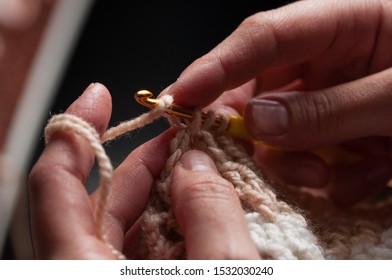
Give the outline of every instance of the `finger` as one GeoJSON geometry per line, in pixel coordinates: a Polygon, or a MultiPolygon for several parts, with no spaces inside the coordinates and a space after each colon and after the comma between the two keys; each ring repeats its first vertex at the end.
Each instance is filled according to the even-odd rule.
{"type": "MultiPolygon", "coordinates": [[[[148,200],[153,183],[163,169],[169,154],[169,144],[174,135],[175,130],[168,130],[157,137],[145,143],[133,151],[121,164],[114,172],[112,186],[106,208],[105,226],[108,230],[108,237],[111,243],[117,248],[121,250],[123,246],[123,238],[139,218],[144,210],[148,200]]],[[[99,198],[99,189],[93,195],[95,200],[99,198]]],[[[128,255],[129,249],[125,243],[123,251],[128,255]]],[[[127,242],[132,240],[127,239],[127,242]]]]}
{"type": "Polygon", "coordinates": [[[392,112],[389,105],[392,101],[392,95],[390,94],[392,69],[386,70],[359,80],[326,89],[321,91],[269,93],[255,98],[249,103],[245,111],[245,123],[249,131],[254,137],[275,147],[293,150],[307,150],[326,145],[369,136],[391,136],[390,125],[392,121],[392,112]]]}
{"type": "Polygon", "coordinates": [[[34,22],[38,15],[41,8],[41,1],[1,1],[0,6],[1,4],[0,17],[0,24],[4,27],[12,30],[23,31],[28,30],[34,22]]]}
{"type": "Polygon", "coordinates": [[[370,196],[375,194],[384,188],[386,188],[387,183],[392,177],[392,162],[390,159],[379,157],[372,158],[368,158],[354,164],[348,165],[340,165],[335,167],[331,177],[331,181],[327,189],[329,194],[329,195],[336,204],[344,207],[348,207],[353,205],[370,196]]]}
{"type": "Polygon", "coordinates": [[[342,146],[349,151],[354,152],[352,153],[360,154],[364,156],[386,156],[392,159],[391,141],[391,137],[377,137],[367,137],[358,139],[354,139],[341,144],[342,146]]]}
{"type": "Polygon", "coordinates": [[[144,237],[143,226],[143,219],[141,218],[134,223],[130,229],[129,229],[124,237],[124,244],[123,253],[126,257],[128,260],[139,259],[144,259],[145,257],[145,248],[143,248],[142,244],[144,244],[143,235],[144,237]]]}
{"type": "MultiPolygon", "coordinates": [[[[32,234],[36,253],[38,258],[78,258],[77,253],[83,250],[88,242],[79,240],[85,235],[96,237],[90,201],[86,192],[83,182],[87,177],[93,163],[93,153],[88,144],[81,138],[69,132],[58,132],[53,135],[52,139],[33,168],[29,178],[29,192],[31,215],[32,234]]],[[[102,84],[92,84],[86,90],[68,109],[66,113],[77,115],[93,125],[99,133],[103,132],[109,122],[111,111],[111,98],[107,89],[102,84]]]]}
{"type": "MultiPolygon", "coordinates": [[[[207,106],[204,111],[211,110],[218,114],[226,116],[239,115],[243,115],[246,107],[249,102],[254,95],[259,92],[259,82],[255,79],[242,85],[239,87],[225,92],[220,95],[214,102],[207,106]]],[[[275,88],[275,92],[294,91],[301,90],[305,90],[304,86],[303,81],[299,80],[294,80],[282,85],[278,88],[275,88]]]]}
{"type": "Polygon", "coordinates": [[[249,101],[253,97],[256,90],[257,85],[255,79],[237,88],[224,92],[221,96],[203,110],[207,111],[212,109],[216,114],[220,114],[226,116],[239,115],[243,115],[246,106],[249,101]]]}
{"type": "Polygon", "coordinates": [[[180,160],[180,165],[177,165],[173,171],[172,184],[172,199],[176,218],[185,237],[187,257],[191,259],[254,259],[259,258],[258,254],[250,236],[239,199],[232,185],[227,181],[220,177],[212,160],[205,153],[193,150],[185,153],[180,160]]]}
{"type": "Polygon", "coordinates": [[[223,92],[237,87],[251,80],[268,68],[302,63],[312,58],[318,57],[320,61],[328,65],[341,64],[342,56],[351,53],[349,57],[357,61],[356,57],[362,57],[373,52],[375,35],[384,10],[380,1],[373,3],[362,1],[348,3],[344,1],[300,1],[277,9],[256,14],[248,18],[225,40],[211,51],[190,65],[170,87],[164,92],[173,95],[175,102],[186,107],[202,107],[213,101],[223,92]],[[357,48],[357,41],[361,39],[361,48],[357,48]],[[343,19],[347,22],[346,26],[341,23],[343,19]]]}
{"type": "Polygon", "coordinates": [[[286,184],[316,188],[320,188],[324,187],[329,183],[330,177],[330,168],[324,161],[314,154],[307,152],[286,152],[273,149],[267,149],[263,147],[256,147],[254,156],[256,161],[258,164],[274,182],[280,182],[286,184]]]}

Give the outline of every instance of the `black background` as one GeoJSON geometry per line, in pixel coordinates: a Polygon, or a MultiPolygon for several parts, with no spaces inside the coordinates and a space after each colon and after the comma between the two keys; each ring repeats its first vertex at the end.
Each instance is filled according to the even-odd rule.
{"type": "MultiPolygon", "coordinates": [[[[257,12],[278,7],[293,1],[269,1],[265,0],[233,1],[167,1],[163,2],[153,1],[113,1],[97,0],[91,10],[59,88],[53,105],[48,114],[62,113],[83,91],[92,82],[101,82],[112,92],[113,110],[110,126],[139,115],[148,109],[136,103],[133,98],[134,93],[141,89],[147,89],[157,94],[173,82],[190,63],[210,50],[236,29],[245,18],[257,12]]],[[[164,130],[168,126],[163,120],[133,133],[128,137],[115,141],[107,150],[114,165],[118,165],[132,149],[164,130]]],[[[94,172],[87,184],[87,188],[92,188],[98,184],[94,172]]],[[[36,154],[32,161],[33,164],[43,149],[42,138],[38,145],[36,154]]]]}
{"type": "MultiPolygon", "coordinates": [[[[92,82],[102,82],[111,92],[113,103],[113,111],[110,127],[120,122],[137,116],[148,109],[136,103],[133,98],[134,93],[141,89],[148,89],[156,94],[172,83],[189,64],[210,50],[235,30],[245,18],[260,11],[276,8],[294,1],[265,0],[223,1],[118,1],[96,0],[89,14],[56,92],[54,101],[48,111],[47,116],[63,112],[84,90],[92,82]]],[[[116,141],[106,148],[114,166],[118,165],[134,148],[164,130],[167,126],[166,121],[159,121],[116,141]]],[[[95,167],[86,185],[90,192],[99,184],[95,167]]],[[[37,140],[36,152],[31,161],[31,167],[44,149],[43,137],[37,140]]],[[[13,254],[8,240],[3,258],[12,260],[13,254]]],[[[42,136],[46,120],[41,124],[42,136]]]]}

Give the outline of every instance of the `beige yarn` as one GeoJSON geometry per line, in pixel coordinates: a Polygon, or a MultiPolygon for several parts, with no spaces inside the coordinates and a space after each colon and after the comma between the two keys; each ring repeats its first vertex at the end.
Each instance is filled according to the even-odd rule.
{"type": "MultiPolygon", "coordinates": [[[[392,209],[392,199],[376,204],[367,203],[346,211],[336,208],[325,199],[312,196],[298,188],[284,187],[274,190],[246,152],[229,137],[222,133],[225,122],[218,128],[210,129],[214,123],[214,114],[210,114],[206,121],[202,122],[201,113],[197,112],[193,121],[186,126],[181,125],[171,143],[170,150],[171,154],[161,175],[155,181],[149,202],[143,216],[143,256],[148,259],[185,259],[186,253],[183,237],[179,229],[171,207],[170,196],[171,172],[183,154],[189,149],[198,149],[207,153],[214,161],[221,176],[233,184],[242,203],[251,236],[262,258],[271,259],[392,259],[392,219],[388,217],[392,209]],[[296,205],[295,209],[290,205],[296,205]]],[[[59,130],[70,130],[82,136],[88,141],[95,152],[100,169],[101,186],[105,191],[101,192],[100,203],[97,208],[97,234],[111,249],[118,258],[123,258],[122,254],[118,252],[109,244],[102,228],[104,211],[111,182],[113,168],[100,142],[111,140],[122,134],[142,126],[164,115],[164,109],[172,103],[170,96],[163,96],[158,108],[135,119],[108,130],[100,140],[94,129],[87,123],[72,115],[60,115],[52,117],[46,129],[46,141],[49,142],[52,134],[59,130]]]]}
{"type": "Polygon", "coordinates": [[[108,241],[103,226],[103,221],[104,213],[112,181],[113,167],[101,143],[111,140],[127,132],[148,124],[152,122],[156,119],[162,116],[164,108],[168,106],[173,102],[172,97],[168,96],[162,99],[162,101],[157,108],[133,120],[128,121],[106,131],[100,140],[99,135],[93,127],[79,117],[69,114],[63,114],[52,117],[45,128],[45,140],[46,144],[49,143],[54,133],[58,131],[71,131],[76,134],[82,136],[89,143],[95,154],[99,168],[100,184],[101,190],[97,205],[96,213],[97,235],[109,248],[118,259],[125,259],[125,257],[112,246],[108,241]]]}

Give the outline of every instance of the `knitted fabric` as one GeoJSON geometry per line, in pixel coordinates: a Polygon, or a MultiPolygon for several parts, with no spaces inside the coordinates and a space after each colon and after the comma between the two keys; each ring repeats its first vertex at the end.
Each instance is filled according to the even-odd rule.
{"type": "MultiPolygon", "coordinates": [[[[344,210],[337,208],[324,198],[316,197],[297,188],[280,186],[278,190],[271,185],[255,164],[250,156],[228,136],[222,133],[226,124],[222,122],[220,127],[216,127],[213,114],[209,114],[208,118],[202,121],[201,112],[196,112],[194,120],[185,126],[171,118],[171,124],[176,123],[178,130],[170,145],[170,155],[160,176],[154,183],[149,202],[143,215],[143,256],[148,259],[186,259],[186,251],[183,236],[177,224],[171,205],[170,195],[171,174],[174,167],[185,152],[191,149],[197,149],[205,152],[213,159],[221,176],[233,184],[243,207],[250,234],[262,259],[392,259],[392,218],[388,217],[392,209],[392,199],[375,204],[369,203],[360,205],[350,210],[344,210]]],[[[112,167],[100,143],[113,139],[122,134],[142,126],[164,115],[164,111],[172,102],[169,96],[164,96],[157,108],[135,119],[108,130],[101,139],[91,126],[74,116],[66,115],[53,116],[46,129],[46,139],[50,142],[50,137],[56,130],[70,130],[86,138],[95,152],[100,169],[101,187],[108,191],[101,192],[100,203],[97,208],[97,234],[111,249],[118,258],[124,258],[108,242],[102,228],[104,211],[111,182],[112,167]]]]}

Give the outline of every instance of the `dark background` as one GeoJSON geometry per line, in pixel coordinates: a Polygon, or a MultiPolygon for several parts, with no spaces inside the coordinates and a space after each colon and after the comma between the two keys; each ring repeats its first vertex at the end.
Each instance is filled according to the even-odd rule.
{"type": "MultiPolygon", "coordinates": [[[[55,93],[55,98],[46,116],[63,112],[84,90],[92,82],[102,82],[111,92],[113,103],[113,111],[110,126],[137,116],[148,110],[134,101],[133,94],[141,89],[147,89],[156,94],[172,83],[187,66],[196,59],[209,51],[236,29],[245,18],[257,12],[277,7],[294,1],[264,0],[232,1],[167,1],[163,2],[153,1],[115,1],[95,0],[67,66],[63,77],[55,93]]],[[[114,165],[117,166],[134,148],[167,128],[166,122],[162,120],[115,141],[105,147],[114,165]]],[[[99,184],[95,167],[86,184],[88,190],[91,191],[99,184]]],[[[41,136],[36,143],[36,151],[31,161],[31,167],[36,161],[44,147],[43,140],[41,136]]],[[[11,242],[9,239],[2,257],[6,259],[14,259],[11,242]]],[[[46,121],[42,123],[42,136],[46,121]]]]}
{"type": "MultiPolygon", "coordinates": [[[[157,94],[173,82],[190,63],[210,50],[236,29],[245,18],[259,11],[275,8],[293,1],[254,0],[242,1],[169,1],[164,2],[150,1],[113,1],[97,0],[93,6],[82,32],[56,96],[55,102],[50,110],[51,114],[62,112],[76,99],[91,82],[101,82],[111,91],[113,102],[113,111],[110,126],[139,115],[148,109],[136,103],[133,97],[134,93],[141,89],[147,89],[157,94]]],[[[129,136],[113,142],[107,150],[114,165],[118,165],[132,149],[164,130],[167,126],[166,121],[160,121],[134,132],[129,136]]],[[[94,170],[86,186],[91,190],[98,184],[94,170]]],[[[32,163],[37,159],[43,148],[42,138],[32,163]]]]}

